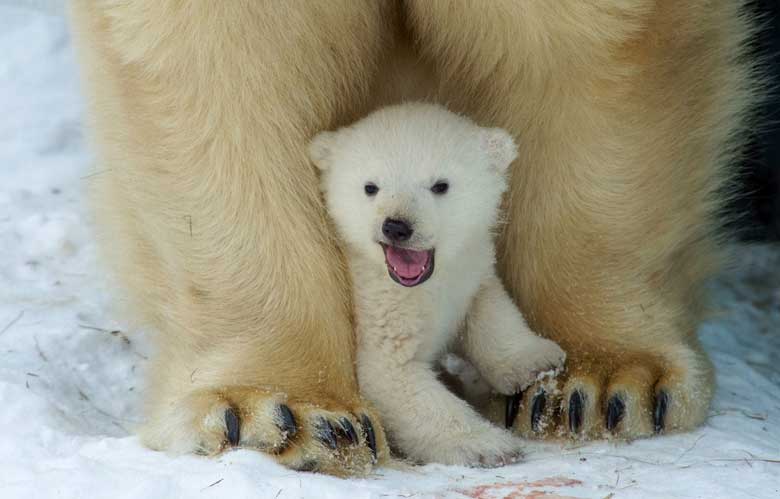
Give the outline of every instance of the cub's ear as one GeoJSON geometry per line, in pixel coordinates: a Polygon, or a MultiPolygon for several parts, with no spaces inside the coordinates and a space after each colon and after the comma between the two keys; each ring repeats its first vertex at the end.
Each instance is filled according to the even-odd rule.
{"type": "Polygon", "coordinates": [[[323,131],[314,136],[310,142],[308,148],[308,153],[311,160],[321,171],[327,171],[331,164],[332,153],[336,140],[337,132],[323,131]]]}
{"type": "Polygon", "coordinates": [[[495,168],[500,172],[506,171],[508,167],[517,157],[517,147],[513,138],[508,132],[500,128],[491,128],[481,130],[480,144],[489,159],[489,163],[491,167],[495,168]]]}

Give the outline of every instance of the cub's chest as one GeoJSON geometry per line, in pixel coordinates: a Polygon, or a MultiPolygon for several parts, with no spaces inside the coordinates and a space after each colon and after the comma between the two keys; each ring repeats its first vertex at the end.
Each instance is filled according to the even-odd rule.
{"type": "Polygon", "coordinates": [[[461,328],[467,312],[476,291],[476,287],[467,283],[429,282],[417,288],[404,288],[392,282],[384,291],[374,296],[372,307],[376,313],[373,322],[381,331],[381,336],[386,340],[399,345],[403,344],[412,356],[420,360],[437,358],[453,339],[461,328]]]}

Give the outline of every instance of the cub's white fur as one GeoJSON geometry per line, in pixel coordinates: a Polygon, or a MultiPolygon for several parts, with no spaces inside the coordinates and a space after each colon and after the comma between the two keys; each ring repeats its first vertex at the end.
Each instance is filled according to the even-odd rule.
{"type": "Polygon", "coordinates": [[[351,273],[358,332],[357,370],[361,393],[374,404],[381,414],[392,445],[413,460],[472,465],[499,465],[518,457],[522,442],[492,424],[446,388],[437,377],[434,367],[448,348],[455,349],[472,362],[485,380],[499,393],[512,394],[532,383],[540,372],[561,367],[565,354],[555,343],[537,336],[530,330],[495,274],[492,230],[496,224],[501,196],[506,187],[506,169],[518,154],[512,138],[505,130],[484,128],[437,105],[411,103],[381,109],[349,127],[316,135],[310,146],[310,156],[323,173],[323,189],[329,211],[343,240],[351,273]],[[428,280],[411,288],[402,286],[390,278],[382,244],[417,250],[434,250],[434,272],[428,280]],[[414,232],[408,240],[401,243],[390,241],[381,231],[385,219],[406,220],[414,232]],[[431,192],[431,186],[445,180],[450,188],[444,195],[431,192]],[[363,191],[368,182],[379,188],[372,196],[363,191]]]}

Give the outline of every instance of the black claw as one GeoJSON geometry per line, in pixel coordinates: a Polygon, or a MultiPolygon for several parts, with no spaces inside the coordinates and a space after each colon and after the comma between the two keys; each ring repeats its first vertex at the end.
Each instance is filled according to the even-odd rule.
{"type": "Polygon", "coordinates": [[[669,401],[668,393],[662,390],[656,395],[654,412],[653,415],[655,433],[659,433],[663,431],[665,426],[665,418],[669,401]]]}
{"type": "Polygon", "coordinates": [[[285,433],[287,439],[292,438],[298,431],[296,422],[293,414],[288,405],[282,404],[278,406],[279,421],[277,424],[281,431],[285,433]]]}
{"type": "Polygon", "coordinates": [[[615,395],[608,401],[606,426],[608,431],[613,431],[620,422],[624,416],[625,410],[625,405],[622,399],[617,395],[615,395]]]}
{"type": "Polygon", "coordinates": [[[233,408],[229,408],[225,410],[224,416],[227,432],[227,439],[231,446],[235,446],[239,444],[240,440],[240,421],[237,414],[233,408]]]}
{"type": "Polygon", "coordinates": [[[546,403],[546,393],[543,391],[538,392],[533,400],[531,414],[531,426],[534,432],[538,432],[541,430],[540,425],[541,419],[543,415],[545,409],[546,403]]]}
{"type": "Polygon", "coordinates": [[[575,390],[570,396],[568,412],[569,428],[572,433],[578,433],[582,426],[583,419],[584,396],[580,390],[575,390]]]}
{"type": "Polygon", "coordinates": [[[367,415],[362,415],[360,421],[363,428],[364,435],[367,443],[372,453],[374,461],[376,461],[377,455],[377,449],[375,431],[370,419],[367,415]]]}
{"type": "Polygon", "coordinates": [[[339,427],[336,428],[337,433],[341,436],[349,440],[350,444],[353,445],[357,444],[359,440],[357,433],[354,427],[349,419],[343,416],[339,421],[339,427]]]}
{"type": "Polygon", "coordinates": [[[505,426],[508,430],[512,427],[519,411],[519,407],[523,396],[522,392],[520,392],[514,395],[513,395],[506,398],[505,426]]]}
{"type": "Polygon", "coordinates": [[[334,450],[337,448],[337,441],[336,434],[330,421],[323,417],[318,420],[315,424],[316,434],[316,438],[325,444],[330,448],[334,450]]]}

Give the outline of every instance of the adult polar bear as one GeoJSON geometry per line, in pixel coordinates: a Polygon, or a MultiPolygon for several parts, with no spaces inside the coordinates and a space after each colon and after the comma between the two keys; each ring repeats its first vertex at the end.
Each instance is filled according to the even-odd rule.
{"type": "Polygon", "coordinates": [[[713,384],[711,368],[695,337],[702,281],[716,268],[721,256],[714,217],[729,177],[727,168],[753,97],[743,46],[752,29],[738,0],[542,0],[481,2],[436,0],[307,2],[135,0],[72,0],[71,16],[82,61],[102,174],[93,177],[106,253],[117,269],[138,316],[159,330],[157,355],[149,383],[149,412],[143,440],[152,447],[210,453],[235,444],[262,449],[289,466],[342,474],[365,468],[374,446],[381,459],[387,454],[380,419],[358,398],[353,366],[354,344],[346,270],[325,217],[314,167],[306,160],[306,142],[314,133],[350,122],[382,102],[425,93],[482,123],[512,130],[522,141],[506,202],[508,221],[498,241],[500,275],[536,330],[560,343],[569,353],[568,369],[557,391],[529,388],[514,423],[521,434],[635,437],[694,427],[705,419],[713,384]],[[336,426],[345,417],[361,436],[336,426]]]}

